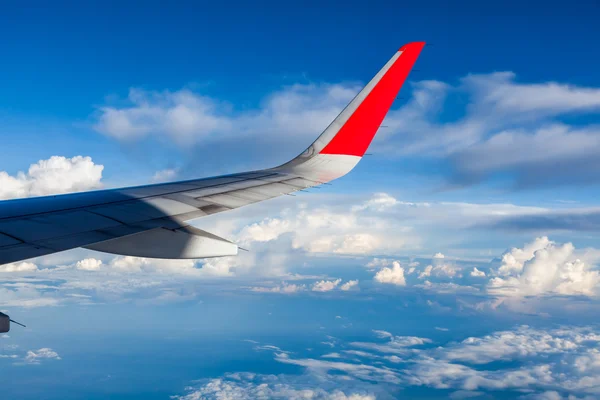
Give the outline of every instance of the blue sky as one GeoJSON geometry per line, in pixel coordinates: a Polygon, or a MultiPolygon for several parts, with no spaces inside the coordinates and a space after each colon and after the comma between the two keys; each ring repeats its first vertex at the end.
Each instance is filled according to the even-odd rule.
{"type": "Polygon", "coordinates": [[[423,40],[428,43],[369,152],[352,174],[311,193],[278,199],[195,221],[199,227],[231,239],[251,251],[234,258],[182,261],[118,257],[81,249],[0,267],[0,310],[29,325],[0,338],[0,387],[8,397],[25,399],[114,398],[132,399],[295,398],[326,399],[455,398],[590,399],[600,392],[598,304],[600,292],[599,121],[600,97],[598,5],[592,2],[538,4],[428,1],[417,4],[306,2],[294,4],[275,2],[224,4],[92,1],[4,5],[0,18],[2,45],[0,104],[0,200],[214,175],[277,165],[303,151],[403,43],[423,40]]]}

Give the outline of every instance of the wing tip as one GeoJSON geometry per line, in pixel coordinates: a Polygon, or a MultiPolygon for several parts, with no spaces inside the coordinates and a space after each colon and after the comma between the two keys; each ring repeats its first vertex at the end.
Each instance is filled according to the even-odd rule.
{"type": "Polygon", "coordinates": [[[426,42],[422,41],[419,41],[415,42],[411,42],[406,44],[399,48],[401,49],[397,50],[401,52],[408,50],[410,48],[418,49],[420,50],[425,46],[426,42]]]}

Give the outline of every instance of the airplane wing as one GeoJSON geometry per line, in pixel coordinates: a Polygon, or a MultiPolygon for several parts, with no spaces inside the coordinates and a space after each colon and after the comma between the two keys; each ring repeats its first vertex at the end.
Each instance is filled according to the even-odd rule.
{"type": "Polygon", "coordinates": [[[0,202],[0,265],[80,247],[116,254],[156,258],[204,258],[237,254],[238,246],[229,241],[188,225],[186,221],[236,208],[323,184],[345,175],[354,168],[363,156],[396,97],[425,43],[415,41],[400,48],[378,73],[362,90],[307,150],[291,161],[275,168],[216,177],[153,185],[4,201],[0,202]]]}

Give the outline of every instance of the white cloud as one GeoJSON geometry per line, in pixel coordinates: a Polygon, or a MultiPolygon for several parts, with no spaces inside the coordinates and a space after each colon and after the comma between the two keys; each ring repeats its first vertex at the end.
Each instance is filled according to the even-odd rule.
{"type": "Polygon", "coordinates": [[[227,374],[221,378],[208,380],[199,385],[187,388],[187,394],[180,396],[172,396],[173,399],[184,400],[220,400],[231,399],[242,400],[265,399],[314,400],[375,400],[376,396],[367,392],[350,390],[342,390],[338,388],[324,389],[323,386],[331,386],[321,382],[303,382],[302,377],[296,378],[271,375],[260,375],[248,373],[227,374]]]}
{"type": "Polygon", "coordinates": [[[227,118],[218,114],[218,105],[210,98],[198,95],[186,89],[175,92],[150,92],[132,88],[129,92],[128,100],[131,107],[121,108],[107,106],[100,108],[100,114],[95,129],[104,134],[123,140],[137,139],[148,135],[167,134],[173,139],[183,144],[192,142],[196,136],[208,135],[216,131],[227,129],[231,123],[227,118]]]}
{"type": "Polygon", "coordinates": [[[30,262],[18,262],[20,263],[16,263],[0,265],[0,272],[28,272],[37,271],[38,269],[37,265],[34,264],[30,262]]]}
{"type": "Polygon", "coordinates": [[[344,373],[356,379],[361,379],[369,381],[393,383],[401,383],[397,373],[387,368],[375,366],[363,363],[359,364],[308,358],[302,359],[293,358],[286,354],[282,353],[277,353],[274,358],[281,363],[296,365],[307,368],[311,372],[318,375],[326,376],[329,371],[335,371],[344,373]]]}
{"type": "Polygon", "coordinates": [[[312,291],[319,292],[328,292],[334,290],[338,288],[343,291],[349,291],[354,289],[358,287],[359,280],[350,280],[345,283],[341,284],[342,280],[340,279],[336,279],[334,280],[323,280],[316,282],[312,285],[312,291]]]}
{"type": "Polygon", "coordinates": [[[373,258],[370,262],[365,265],[369,269],[377,269],[383,267],[387,267],[391,265],[393,261],[393,260],[390,259],[380,258],[375,257],[377,258],[373,258]]]}
{"type": "Polygon", "coordinates": [[[358,86],[350,84],[300,84],[286,87],[270,95],[262,103],[260,109],[237,112],[222,102],[188,89],[183,89],[176,91],[147,91],[135,88],[130,89],[127,101],[128,105],[123,107],[108,105],[100,108],[95,129],[104,134],[125,141],[135,140],[150,136],[158,137],[175,142],[182,146],[213,140],[220,140],[230,137],[257,137],[261,140],[284,133],[286,137],[316,135],[326,127],[359,90],[358,86]]]}
{"type": "Polygon", "coordinates": [[[534,257],[535,252],[546,247],[551,243],[548,237],[539,237],[532,242],[525,245],[523,249],[517,248],[513,248],[502,256],[502,264],[497,271],[498,275],[503,276],[509,276],[522,271],[524,263],[534,257]]]}
{"type": "Polygon", "coordinates": [[[559,246],[544,237],[536,240],[522,249],[513,249],[502,257],[503,264],[497,269],[498,276],[491,279],[487,287],[490,293],[509,296],[539,295],[546,293],[553,293],[565,295],[596,295],[600,281],[600,273],[575,256],[575,248],[570,242],[559,246]]]}
{"type": "Polygon", "coordinates": [[[371,199],[367,201],[362,204],[354,206],[352,211],[361,211],[366,209],[370,209],[376,211],[382,212],[398,204],[400,202],[395,198],[386,193],[375,193],[371,199]]]}
{"type": "Polygon", "coordinates": [[[430,277],[433,269],[433,265],[429,265],[419,274],[418,278],[420,279],[424,279],[430,277]]]}
{"type": "Polygon", "coordinates": [[[351,346],[387,354],[404,355],[410,354],[414,349],[411,347],[425,345],[432,342],[430,339],[412,336],[395,336],[386,331],[374,330],[374,334],[381,339],[387,339],[387,342],[382,343],[362,342],[354,342],[350,343],[351,346]]]}
{"type": "Polygon", "coordinates": [[[520,326],[513,329],[493,332],[487,335],[470,337],[458,342],[434,343],[426,338],[407,336],[396,336],[386,331],[372,331],[378,339],[373,341],[344,343],[341,339],[337,346],[350,349],[332,353],[325,352],[319,356],[309,357],[270,345],[259,345],[256,349],[271,351],[277,362],[304,367],[306,374],[267,376],[248,373],[229,373],[220,378],[203,381],[189,388],[181,399],[239,398],[344,399],[338,392],[375,398],[397,397],[397,390],[412,386],[420,386],[444,391],[427,393],[457,399],[478,396],[493,396],[500,392],[524,399],[593,399],[599,394],[600,353],[597,348],[600,338],[593,328],[572,326],[547,329],[520,326]],[[326,397],[335,392],[335,397],[326,397]]]}
{"type": "Polygon", "coordinates": [[[355,289],[355,288],[358,289],[359,280],[351,280],[341,285],[340,289],[343,291],[349,291],[355,289]]]}
{"type": "Polygon", "coordinates": [[[593,342],[600,343],[600,336],[593,333],[580,332],[576,330],[570,332],[557,329],[549,332],[534,329],[524,325],[514,330],[497,332],[480,338],[470,337],[457,344],[446,347],[443,351],[444,358],[450,361],[458,361],[476,364],[485,364],[495,361],[508,361],[545,354],[567,353],[576,350],[586,342],[593,342]]]}
{"type": "Polygon", "coordinates": [[[60,156],[54,156],[49,159],[40,161],[30,166],[27,172],[18,172],[14,177],[3,171],[0,171],[0,199],[20,198],[89,190],[101,187],[101,182],[103,166],[95,164],[90,157],[77,156],[72,158],[68,158],[60,156]]]}
{"type": "MultiPolygon", "coordinates": [[[[582,159],[588,158],[600,148],[600,141],[598,137],[600,130],[594,127],[584,128],[575,128],[562,124],[557,123],[536,128],[533,132],[522,128],[503,131],[484,141],[461,151],[456,156],[457,164],[462,173],[472,176],[512,168],[520,168],[535,171],[534,167],[542,168],[549,167],[552,171],[552,164],[561,160],[574,166],[582,159]]],[[[561,171],[556,171],[557,175],[561,175],[561,171]]],[[[526,183],[535,184],[534,180],[526,183]]],[[[542,171],[537,171],[537,175],[542,171]]]]}
{"type": "Polygon", "coordinates": [[[463,79],[466,85],[474,88],[477,95],[483,103],[492,105],[494,109],[526,116],[532,113],[547,115],[560,113],[594,111],[600,109],[600,89],[592,88],[586,88],[552,82],[537,84],[528,84],[515,82],[516,75],[511,72],[497,72],[492,74],[482,75],[470,75],[463,79]]]}
{"type": "Polygon", "coordinates": [[[321,292],[327,292],[336,289],[341,282],[341,279],[337,279],[332,281],[327,281],[323,280],[315,283],[313,284],[312,291],[321,292]]]}
{"type": "Polygon", "coordinates": [[[332,204],[316,206],[309,208],[302,204],[293,209],[286,209],[277,217],[270,217],[258,222],[251,223],[241,229],[238,235],[240,245],[250,248],[260,243],[280,243],[285,240],[290,241],[292,249],[315,254],[348,254],[359,255],[390,251],[415,243],[419,239],[412,235],[407,235],[410,229],[397,224],[392,225],[385,213],[362,207],[363,201],[359,203],[360,207],[346,201],[338,204],[333,200],[332,204]]]}
{"type": "Polygon", "coordinates": [[[475,277],[485,277],[486,275],[484,271],[481,271],[474,267],[470,274],[470,276],[475,277]]]}
{"type": "Polygon", "coordinates": [[[451,152],[470,147],[485,137],[489,132],[496,133],[504,127],[526,122],[543,120],[570,112],[589,112],[600,109],[600,89],[577,88],[553,83],[537,84],[522,84],[515,82],[515,74],[510,72],[500,72],[488,74],[469,75],[461,80],[461,84],[454,88],[441,82],[423,81],[414,85],[413,98],[406,106],[390,114],[391,132],[405,133],[412,143],[404,150],[410,152],[420,151],[431,152],[451,152]],[[437,124],[433,122],[437,113],[443,111],[443,102],[449,94],[457,92],[469,96],[469,106],[466,117],[446,124],[437,124]],[[421,127],[421,131],[408,131],[416,126],[421,127]],[[549,93],[553,93],[552,97],[539,102],[549,93]],[[428,135],[414,134],[426,130],[428,135]],[[514,95],[518,93],[520,97],[517,101],[514,95]],[[583,97],[587,97],[587,101],[579,101],[583,97]]]}
{"type": "Polygon", "coordinates": [[[300,292],[306,290],[306,285],[289,284],[284,281],[281,285],[273,287],[252,287],[251,290],[256,292],[269,293],[273,293],[292,294],[300,292]]]}
{"type": "Polygon", "coordinates": [[[40,364],[43,360],[52,359],[57,360],[61,360],[60,356],[53,350],[49,348],[42,348],[38,350],[29,350],[24,358],[24,362],[30,364],[40,364]]]}
{"type": "Polygon", "coordinates": [[[268,242],[276,239],[283,234],[292,231],[292,221],[279,218],[266,218],[258,223],[254,223],[243,228],[239,235],[240,241],[241,243],[262,242],[268,242]]]}
{"type": "Polygon", "coordinates": [[[379,150],[384,151],[396,151],[422,156],[423,154],[446,158],[452,163],[454,175],[450,177],[455,182],[468,184],[499,171],[509,172],[519,184],[567,183],[577,179],[583,174],[591,179],[598,179],[589,170],[598,168],[592,162],[600,147],[597,126],[570,126],[561,122],[561,117],[570,114],[594,113],[600,109],[600,89],[581,87],[551,82],[541,83],[520,83],[513,72],[497,72],[489,74],[469,75],[461,79],[457,86],[434,81],[423,81],[413,84],[412,100],[399,109],[391,111],[385,122],[389,127],[384,133],[388,141],[379,141],[379,150]],[[439,114],[444,112],[445,103],[457,103],[448,100],[450,96],[459,96],[466,99],[464,116],[448,122],[439,123],[439,114]]]}
{"type": "MultiPolygon", "coordinates": [[[[116,271],[124,273],[149,273],[166,274],[175,273],[184,275],[187,274],[193,275],[201,273],[199,269],[195,268],[196,264],[196,260],[190,260],[184,259],[180,260],[176,259],[155,259],[127,256],[119,256],[112,258],[109,264],[110,268],[116,271]]],[[[98,260],[90,262],[94,265],[98,260]]]]}
{"type": "Polygon", "coordinates": [[[376,273],[374,280],[378,282],[383,283],[393,284],[399,286],[405,286],[406,282],[404,274],[404,268],[401,267],[399,262],[395,261],[392,264],[392,268],[385,267],[376,273]]]}
{"type": "Polygon", "coordinates": [[[159,183],[173,181],[177,176],[179,171],[175,168],[170,168],[172,169],[166,169],[158,171],[154,174],[151,180],[154,183],[159,183]]]}
{"type": "MultiPolygon", "coordinates": [[[[418,278],[423,279],[428,278],[433,276],[439,278],[453,278],[460,275],[462,268],[456,265],[450,264],[440,263],[434,266],[429,264],[419,275],[418,278]]],[[[438,261],[442,258],[437,258],[438,261]]]]}
{"type": "Polygon", "coordinates": [[[75,268],[79,270],[92,271],[96,271],[100,269],[102,265],[103,264],[101,260],[99,260],[92,258],[87,258],[80,261],[79,261],[75,264],[75,268]]]}
{"type": "Polygon", "coordinates": [[[9,308],[16,307],[31,308],[40,307],[55,306],[60,304],[61,300],[58,293],[43,293],[37,288],[35,284],[21,284],[9,289],[5,283],[4,285],[0,285],[0,306],[9,308]]]}
{"type": "Polygon", "coordinates": [[[373,330],[373,332],[377,337],[382,338],[391,338],[394,336],[389,332],[381,330],[373,330]]]}
{"type": "Polygon", "coordinates": [[[437,252],[439,253],[436,253],[433,257],[433,259],[443,259],[445,258],[444,254],[437,252]]]}

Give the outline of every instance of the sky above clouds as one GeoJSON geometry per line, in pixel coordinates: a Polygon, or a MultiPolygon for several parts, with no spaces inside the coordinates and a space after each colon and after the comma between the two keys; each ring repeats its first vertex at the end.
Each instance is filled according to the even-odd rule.
{"type": "Polygon", "coordinates": [[[26,325],[0,337],[0,397],[30,399],[110,398],[177,399],[304,399],[359,400],[404,398],[501,399],[592,399],[599,396],[600,206],[600,162],[600,76],[597,70],[598,4],[551,2],[542,7],[514,3],[500,8],[470,1],[454,6],[432,1],[419,5],[305,3],[301,5],[219,5],[105,2],[9,5],[0,16],[0,33],[4,38],[0,99],[0,200],[200,177],[274,166],[296,156],[317,136],[403,43],[420,39],[429,42],[366,156],[352,173],[330,185],[194,221],[198,227],[230,239],[246,249],[236,257],[201,260],[157,260],[109,255],[82,249],[0,266],[0,310],[26,325]]]}

